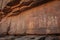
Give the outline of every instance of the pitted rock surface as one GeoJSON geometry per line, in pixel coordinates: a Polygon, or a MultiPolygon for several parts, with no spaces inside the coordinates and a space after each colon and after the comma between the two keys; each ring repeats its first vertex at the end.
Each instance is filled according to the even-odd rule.
{"type": "Polygon", "coordinates": [[[0,21],[0,36],[2,34],[6,35],[7,34],[12,35],[16,34],[15,35],[21,34],[19,35],[24,34],[59,34],[60,32],[60,1],[55,1],[48,3],[41,6],[36,7],[21,13],[21,14],[14,16],[9,16],[13,14],[14,13],[11,13],[5,17],[0,21]]]}
{"type": "Polygon", "coordinates": [[[29,35],[31,36],[25,35],[27,36],[8,36],[0,37],[0,40],[60,40],[58,37],[59,36],[37,36],[29,35]]]}

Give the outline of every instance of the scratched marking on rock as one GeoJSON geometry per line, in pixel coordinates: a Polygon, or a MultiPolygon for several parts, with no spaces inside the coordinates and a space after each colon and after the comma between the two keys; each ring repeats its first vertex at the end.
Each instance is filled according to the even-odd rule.
{"type": "MultiPolygon", "coordinates": [[[[51,29],[57,28],[58,26],[58,22],[57,24],[58,20],[57,16],[48,16],[47,27],[47,33],[50,33],[51,31],[51,29]],[[48,30],[49,30],[49,31],[48,32],[48,30]]],[[[55,30],[56,30],[57,29],[55,29],[55,30]]]]}
{"type": "Polygon", "coordinates": [[[53,29],[57,31],[56,29],[58,27],[58,17],[53,15],[46,15],[46,14],[42,14],[42,15],[32,15],[32,16],[30,16],[31,19],[30,19],[30,22],[28,23],[29,24],[29,30],[33,31],[32,30],[37,30],[35,32],[38,32],[38,31],[43,33],[44,32],[44,33],[49,33],[52,32],[53,29]],[[33,22],[33,24],[31,24],[33,22]],[[40,31],[41,29],[42,31],[40,31]],[[31,24],[31,25],[30,24],[31,24]],[[33,26],[32,25],[33,25],[33,26]],[[31,28],[30,28],[31,27],[31,28]],[[44,31],[45,31],[45,32],[44,31]]]}

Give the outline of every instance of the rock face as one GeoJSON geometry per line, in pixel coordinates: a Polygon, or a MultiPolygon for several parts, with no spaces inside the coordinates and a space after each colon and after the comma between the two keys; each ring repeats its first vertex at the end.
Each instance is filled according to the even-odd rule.
{"type": "Polygon", "coordinates": [[[54,1],[49,3],[48,3],[41,6],[36,7],[21,13],[21,14],[14,16],[12,16],[8,17],[8,15],[1,20],[3,21],[0,21],[0,34],[5,34],[14,35],[27,34],[59,34],[60,32],[60,24],[59,26],[60,22],[60,1],[54,1]]]}
{"type": "Polygon", "coordinates": [[[41,5],[45,3],[52,1],[50,0],[19,0],[15,1],[17,0],[12,0],[11,2],[7,3],[7,4],[2,11],[4,12],[4,15],[6,15],[10,13],[10,12],[14,13],[10,15],[16,15],[26,10],[30,9],[39,5],[41,5]]]}
{"type": "Polygon", "coordinates": [[[8,3],[12,0],[0,0],[0,9],[3,9],[7,4],[8,3]]]}
{"type": "Polygon", "coordinates": [[[60,36],[37,36],[29,35],[31,36],[27,35],[25,36],[10,36],[0,37],[0,40],[60,40],[59,37],[60,36]]]}

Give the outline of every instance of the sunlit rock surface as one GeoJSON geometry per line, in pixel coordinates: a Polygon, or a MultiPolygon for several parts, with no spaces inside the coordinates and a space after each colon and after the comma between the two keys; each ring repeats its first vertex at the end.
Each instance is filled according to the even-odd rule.
{"type": "Polygon", "coordinates": [[[12,0],[0,0],[0,9],[3,9],[7,4],[7,3],[11,1],[12,0]]]}
{"type": "Polygon", "coordinates": [[[4,17],[0,23],[0,34],[7,34],[14,35],[27,34],[59,34],[60,32],[60,24],[59,26],[60,22],[59,19],[60,21],[60,1],[54,1],[49,3],[48,3],[41,6],[36,7],[21,13],[21,14],[14,16],[12,16],[8,17],[9,13],[6,17],[4,17]]]}
{"type": "MultiPolygon", "coordinates": [[[[0,10],[0,18],[1,20],[0,20],[0,40],[60,40],[60,1],[53,1],[36,7],[29,10],[23,12],[25,12],[19,13],[19,15],[16,15],[16,14],[14,15],[14,13],[11,12],[11,13],[8,14],[9,14],[2,18],[2,20],[1,17],[2,17],[2,14],[1,13],[2,11],[0,10]],[[12,15],[12,16],[11,16],[12,15]]],[[[2,5],[3,7],[0,6],[0,8],[2,8],[3,9],[3,7],[5,7],[5,5],[4,4],[5,2],[4,2],[3,5],[2,5]]],[[[3,1],[1,0],[0,2],[3,1]]],[[[7,1],[7,0],[6,0],[7,1]]],[[[1,4],[0,4],[1,5],[1,4]]],[[[15,9],[14,10],[15,10],[15,9]]],[[[4,15],[3,15],[4,16],[4,15]]]]}

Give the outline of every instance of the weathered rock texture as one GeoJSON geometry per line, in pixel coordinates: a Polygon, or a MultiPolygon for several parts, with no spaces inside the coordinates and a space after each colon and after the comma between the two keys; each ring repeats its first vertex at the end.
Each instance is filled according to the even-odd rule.
{"type": "MultiPolygon", "coordinates": [[[[59,34],[60,32],[60,1],[54,1],[49,3],[36,7],[31,9],[21,13],[21,14],[14,16],[12,16],[8,17],[9,14],[0,21],[0,34],[7,34],[12,35],[16,34],[14,35],[23,34],[59,34]]],[[[11,11],[11,13],[12,13],[12,12],[11,11]]]]}
{"type": "Polygon", "coordinates": [[[13,0],[0,0],[0,9],[3,9],[7,4],[8,3],[13,0]]]}
{"type": "Polygon", "coordinates": [[[60,40],[59,38],[60,36],[38,36],[34,35],[36,36],[31,35],[27,35],[25,36],[10,36],[0,37],[0,40],[60,40]]]}
{"type": "Polygon", "coordinates": [[[15,1],[17,0],[13,0],[7,4],[2,11],[3,11],[5,16],[6,15],[9,13],[11,14],[9,15],[16,15],[26,10],[30,9],[39,5],[41,5],[45,3],[52,1],[50,0],[19,0],[15,1]],[[13,14],[10,13],[11,11],[13,14]]]}

